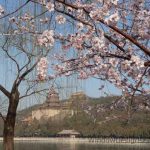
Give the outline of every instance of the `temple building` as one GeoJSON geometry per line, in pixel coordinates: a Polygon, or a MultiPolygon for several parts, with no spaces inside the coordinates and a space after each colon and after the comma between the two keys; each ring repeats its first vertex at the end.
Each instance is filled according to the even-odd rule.
{"type": "Polygon", "coordinates": [[[71,101],[77,101],[81,102],[87,100],[88,98],[85,94],[84,92],[75,92],[77,93],[73,93],[70,98],[71,101]]]}
{"type": "Polygon", "coordinates": [[[53,89],[55,88],[51,88],[49,92],[45,102],[36,110],[33,110],[32,113],[32,119],[36,119],[39,120],[43,118],[46,119],[50,118],[55,119],[62,119],[67,115],[73,115],[74,111],[70,109],[70,103],[69,105],[68,101],[60,101],[59,98],[59,94],[53,89]]]}
{"type": "Polygon", "coordinates": [[[85,102],[86,99],[87,101],[87,96],[82,92],[77,92],[72,94],[68,100],[60,100],[59,98],[59,94],[54,88],[50,88],[50,89],[47,95],[46,99],[43,104],[41,104],[34,108],[30,114],[30,115],[25,116],[22,120],[22,122],[26,122],[31,123],[34,119],[38,120],[45,119],[58,120],[58,121],[64,119],[67,115],[71,117],[79,111],[79,105],[80,105],[85,102]]]}
{"type": "Polygon", "coordinates": [[[66,137],[75,138],[80,136],[80,133],[74,130],[63,130],[57,134],[57,136],[62,137],[66,137]]]}
{"type": "Polygon", "coordinates": [[[43,106],[46,107],[60,107],[60,105],[59,94],[53,89],[55,88],[51,88],[47,96],[47,98],[43,106]]]}

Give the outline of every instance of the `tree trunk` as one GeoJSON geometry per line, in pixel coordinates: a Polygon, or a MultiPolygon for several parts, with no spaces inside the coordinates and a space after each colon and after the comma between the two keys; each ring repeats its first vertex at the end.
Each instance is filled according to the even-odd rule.
{"type": "Polygon", "coordinates": [[[4,150],[14,150],[14,137],[12,136],[13,137],[8,136],[4,136],[4,140],[3,144],[4,150]]]}
{"type": "Polygon", "coordinates": [[[4,150],[14,150],[14,132],[16,117],[16,113],[19,100],[19,94],[18,90],[14,90],[16,91],[12,93],[9,99],[9,105],[7,114],[6,119],[4,123],[3,139],[3,144],[4,150]]]}
{"type": "Polygon", "coordinates": [[[133,113],[133,104],[134,100],[133,97],[132,97],[129,102],[128,106],[128,110],[127,114],[128,112],[128,117],[127,121],[128,125],[131,121],[133,113]]]}
{"type": "Polygon", "coordinates": [[[127,123],[127,124],[131,124],[130,123],[132,116],[132,110],[133,109],[129,108],[127,114],[128,112],[127,123]]]}

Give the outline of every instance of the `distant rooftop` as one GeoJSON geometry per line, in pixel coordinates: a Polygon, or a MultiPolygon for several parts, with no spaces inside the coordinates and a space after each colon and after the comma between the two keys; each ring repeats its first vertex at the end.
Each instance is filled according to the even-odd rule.
{"type": "Polygon", "coordinates": [[[80,135],[80,133],[74,130],[62,130],[62,131],[57,134],[59,135],[80,135]]]}
{"type": "Polygon", "coordinates": [[[73,93],[72,96],[77,95],[84,95],[86,94],[82,91],[78,91],[80,92],[73,93]]]}

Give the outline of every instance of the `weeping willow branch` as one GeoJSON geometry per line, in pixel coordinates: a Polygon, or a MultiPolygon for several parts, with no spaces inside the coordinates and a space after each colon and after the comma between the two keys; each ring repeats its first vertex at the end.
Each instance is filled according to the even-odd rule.
{"type": "Polygon", "coordinates": [[[0,18],[1,19],[2,19],[14,14],[20,10],[27,5],[30,1],[31,0],[27,0],[24,4],[19,7],[14,11],[5,15],[1,17],[0,18]]]}

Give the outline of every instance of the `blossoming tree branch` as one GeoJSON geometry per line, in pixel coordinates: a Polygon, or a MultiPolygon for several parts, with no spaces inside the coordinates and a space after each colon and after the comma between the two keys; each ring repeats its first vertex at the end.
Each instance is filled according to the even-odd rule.
{"type": "MultiPolygon", "coordinates": [[[[64,74],[67,76],[73,74],[75,70],[78,71],[79,78],[84,79],[93,76],[97,76],[103,80],[107,80],[111,83],[118,87],[125,94],[129,94],[133,95],[137,92],[145,93],[150,91],[146,88],[149,86],[149,71],[150,63],[149,56],[150,58],[149,41],[149,18],[150,20],[149,2],[144,0],[139,0],[135,2],[128,1],[108,0],[104,1],[102,0],[98,0],[93,2],[87,1],[73,1],[75,2],[58,0],[52,2],[40,1],[35,1],[44,7],[51,13],[55,10],[57,12],[54,18],[58,24],[63,25],[67,24],[67,20],[72,19],[75,27],[75,33],[61,34],[55,34],[53,30],[46,30],[39,36],[37,40],[40,46],[45,46],[45,47],[54,45],[54,41],[58,39],[64,41],[62,48],[64,51],[64,53],[53,57],[60,62],[53,66],[56,72],[55,77],[64,74]],[[69,57],[67,54],[72,47],[77,54],[75,58],[69,57]]],[[[40,80],[46,80],[47,58],[42,58],[39,63],[38,72],[38,76],[40,80]]],[[[42,22],[47,23],[49,18],[45,18],[42,22]]]]}
{"type": "MultiPolygon", "coordinates": [[[[22,82],[29,81],[27,82],[36,84],[40,82],[47,82],[50,80],[63,76],[70,76],[75,73],[77,73],[79,79],[86,79],[90,77],[94,77],[100,80],[105,80],[112,84],[122,91],[122,95],[124,99],[129,98],[129,116],[132,109],[131,107],[134,102],[134,96],[137,94],[148,94],[150,91],[150,37],[150,4],[149,0],[92,0],[28,0],[23,2],[13,10],[6,9],[2,3],[0,6],[0,19],[5,25],[0,31],[0,35],[3,39],[3,44],[1,48],[16,66],[16,77],[12,86],[12,90],[10,91],[0,84],[0,90],[9,100],[8,112],[6,118],[0,113],[4,121],[4,148],[8,150],[13,150],[13,141],[16,113],[18,105],[20,99],[36,93],[34,92],[29,92],[32,86],[30,86],[24,95],[20,95],[19,88],[22,82]],[[17,57],[20,53],[24,55],[19,58],[25,57],[28,59],[23,66],[21,64],[17,57]],[[37,74],[34,76],[34,80],[30,79],[30,73],[36,69],[37,74]],[[39,11],[32,11],[35,5],[39,11]],[[15,48],[15,50],[11,49],[9,47],[15,48]],[[57,46],[59,49],[55,50],[57,46]]],[[[104,88],[103,84],[100,89],[104,88]]]]}

